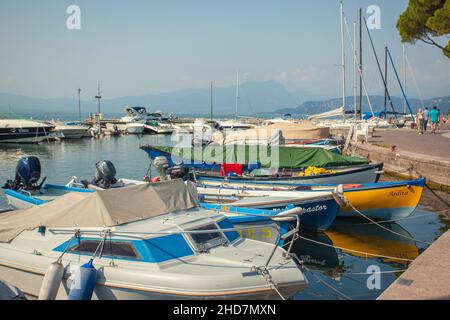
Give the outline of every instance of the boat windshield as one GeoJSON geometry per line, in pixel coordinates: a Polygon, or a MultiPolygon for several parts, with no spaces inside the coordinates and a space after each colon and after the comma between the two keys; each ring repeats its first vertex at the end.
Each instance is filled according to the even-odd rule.
{"type": "Polygon", "coordinates": [[[197,251],[206,251],[211,248],[226,244],[228,243],[228,241],[221,232],[220,232],[215,224],[209,224],[190,230],[191,231],[196,231],[217,230],[217,232],[211,231],[213,232],[190,233],[190,235],[195,244],[197,251]]]}

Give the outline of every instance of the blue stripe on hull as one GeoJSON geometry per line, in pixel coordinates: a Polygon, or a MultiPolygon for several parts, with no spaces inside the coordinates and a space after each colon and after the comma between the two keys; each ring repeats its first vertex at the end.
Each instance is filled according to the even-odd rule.
{"type": "Polygon", "coordinates": [[[41,205],[47,202],[48,201],[43,200],[33,197],[28,196],[22,193],[12,190],[7,189],[4,192],[6,195],[24,202],[33,204],[34,205],[41,205]]]}
{"type": "MultiPolygon", "coordinates": [[[[303,210],[299,215],[300,219],[300,229],[305,229],[309,230],[322,231],[327,230],[335,220],[339,211],[339,205],[332,199],[327,200],[322,200],[299,204],[296,206],[292,206],[292,208],[297,207],[303,208],[303,210]]],[[[286,206],[278,207],[280,206],[273,206],[271,207],[266,207],[258,209],[235,207],[230,208],[229,212],[238,212],[252,214],[267,215],[269,218],[242,215],[229,217],[233,224],[245,223],[270,220],[270,216],[274,216],[277,212],[272,210],[286,209],[286,206]]],[[[221,205],[209,204],[202,204],[202,207],[210,209],[220,210],[221,205]]]]}
{"type": "MultiPolygon", "coordinates": [[[[417,207],[402,207],[400,208],[392,208],[372,209],[362,210],[361,212],[368,217],[375,220],[395,220],[405,218],[411,215],[417,207]]],[[[352,211],[347,211],[345,212],[339,212],[338,217],[345,217],[364,218],[359,214],[352,211]]]]}

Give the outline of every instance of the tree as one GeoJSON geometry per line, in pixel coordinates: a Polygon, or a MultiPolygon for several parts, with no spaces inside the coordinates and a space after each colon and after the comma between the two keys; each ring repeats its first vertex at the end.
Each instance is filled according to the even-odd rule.
{"type": "Polygon", "coordinates": [[[433,38],[448,35],[450,34],[450,0],[410,0],[407,8],[400,16],[397,22],[397,28],[401,36],[402,42],[414,43],[418,40],[423,41],[423,42],[440,48],[447,57],[450,58],[450,40],[445,47],[436,42],[433,38]]]}

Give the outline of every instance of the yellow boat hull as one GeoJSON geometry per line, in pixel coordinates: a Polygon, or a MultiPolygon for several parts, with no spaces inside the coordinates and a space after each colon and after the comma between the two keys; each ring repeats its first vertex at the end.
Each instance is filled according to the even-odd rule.
{"type": "Polygon", "coordinates": [[[346,217],[361,217],[361,215],[354,210],[352,206],[365,215],[373,219],[384,220],[393,220],[408,217],[416,208],[420,201],[424,186],[424,180],[418,180],[413,184],[386,186],[379,188],[374,187],[365,189],[348,189],[344,191],[344,197],[348,203],[340,208],[339,216],[346,217]]]}

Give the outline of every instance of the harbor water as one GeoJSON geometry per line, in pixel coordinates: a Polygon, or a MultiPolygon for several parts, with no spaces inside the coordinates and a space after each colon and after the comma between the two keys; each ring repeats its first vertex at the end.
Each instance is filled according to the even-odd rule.
{"type": "MultiPolygon", "coordinates": [[[[410,218],[395,223],[391,222],[382,224],[388,231],[375,224],[362,220],[337,220],[330,229],[322,233],[301,233],[301,237],[293,245],[293,251],[305,264],[305,274],[309,281],[309,288],[293,298],[302,300],[329,299],[376,299],[408,266],[409,261],[415,259],[427,246],[441,235],[444,227],[438,216],[427,208],[419,207],[410,218]],[[379,277],[373,278],[373,271],[379,277]]],[[[38,145],[0,145],[0,183],[2,184],[8,179],[13,179],[17,160],[26,155],[38,156],[41,161],[43,177],[47,176],[47,182],[66,183],[74,176],[83,179],[91,180],[94,176],[96,162],[102,160],[111,160],[115,165],[118,177],[141,179],[146,175],[149,163],[148,155],[138,147],[142,144],[168,145],[172,143],[171,136],[151,135],[129,135],[97,139],[86,138],[79,140],[45,143],[38,145]]],[[[5,197],[0,193],[0,210],[7,208],[5,197]]]]}

